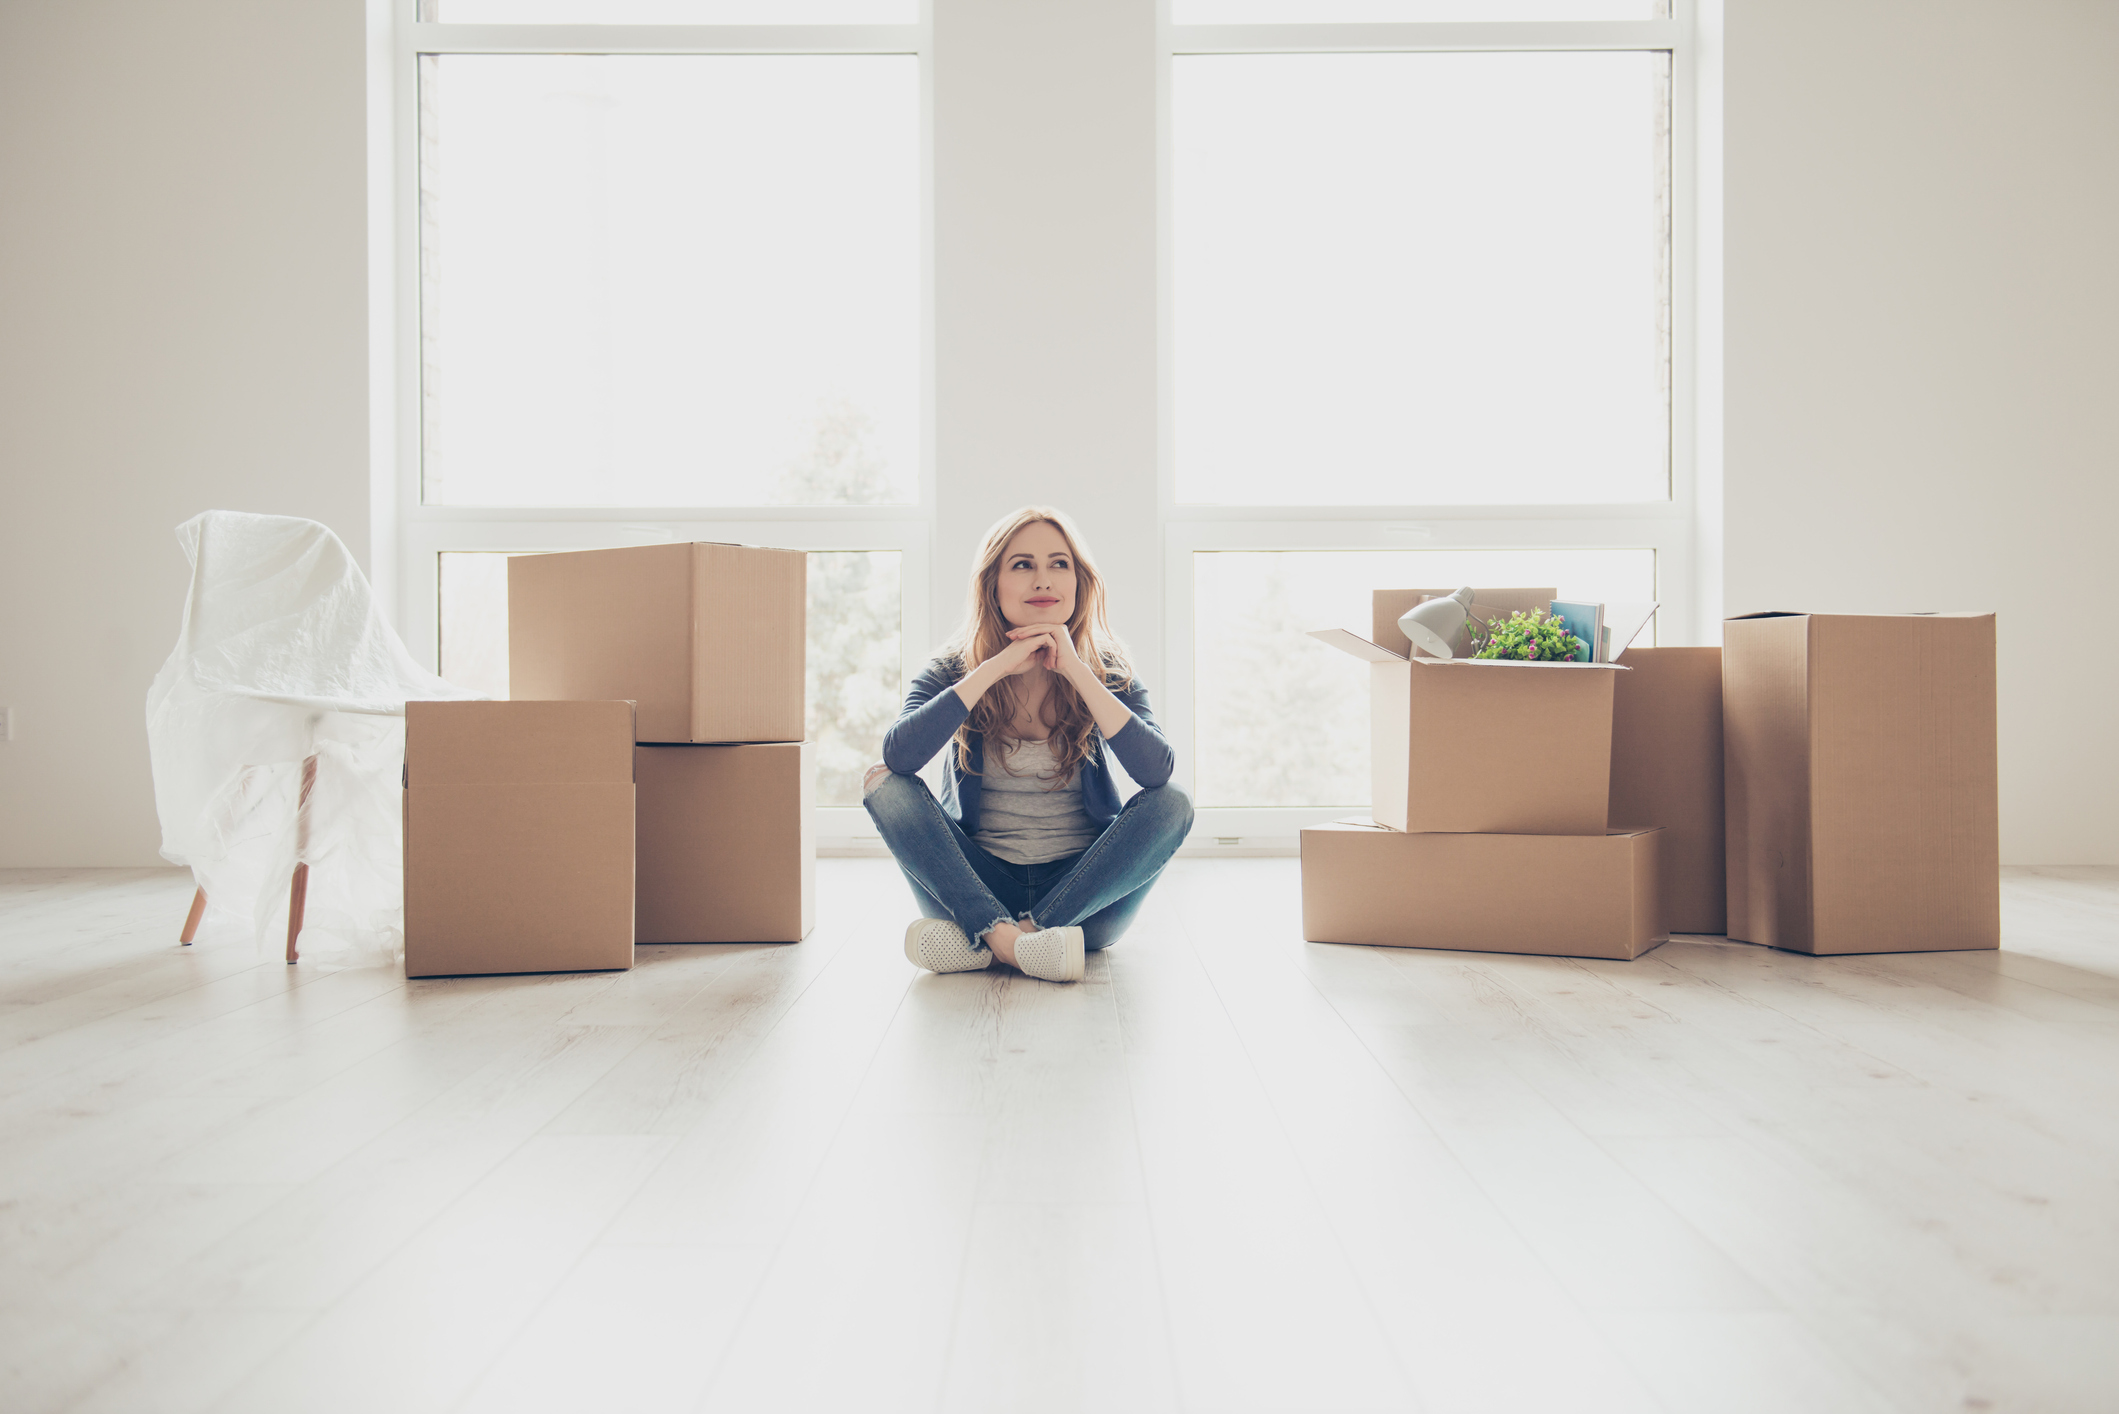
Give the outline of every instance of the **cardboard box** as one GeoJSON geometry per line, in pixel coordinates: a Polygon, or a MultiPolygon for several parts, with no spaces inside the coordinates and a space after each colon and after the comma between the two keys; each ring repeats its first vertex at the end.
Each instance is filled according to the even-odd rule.
{"type": "Polygon", "coordinates": [[[803,552],[723,544],[685,543],[511,557],[508,563],[510,692],[517,699],[630,699],[638,703],[638,740],[677,742],[801,741],[805,734],[806,556],[803,552]]]}
{"type": "Polygon", "coordinates": [[[1304,938],[1310,941],[1632,960],[1668,938],[1658,872],[1662,830],[1616,830],[1597,835],[1406,834],[1365,821],[1344,821],[1300,831],[1304,938]]]}
{"type": "Polygon", "coordinates": [[[633,707],[627,702],[450,701],[408,703],[403,801],[406,976],[624,969],[633,961],[633,707]]]}
{"type": "Polygon", "coordinates": [[[1626,671],[1614,664],[1546,663],[1405,657],[1346,630],[1315,630],[1311,636],[1371,663],[1371,810],[1375,821],[1407,832],[1457,832],[1600,836],[1606,829],[1610,780],[1613,680],[1626,671]]]}
{"type": "Polygon", "coordinates": [[[1661,864],[1668,925],[1673,932],[1721,934],[1727,929],[1723,770],[1722,649],[1710,647],[1630,648],[1617,661],[1630,670],[1615,679],[1609,821],[1614,827],[1661,825],[1661,864]]]}
{"type": "MultiPolygon", "coordinates": [[[[1376,590],[1372,592],[1372,642],[1401,657],[1426,658],[1432,656],[1415,648],[1398,627],[1398,619],[1426,599],[1451,596],[1459,586],[1437,589],[1376,590]]],[[[1553,588],[1476,589],[1474,612],[1483,620],[1492,616],[1540,609],[1548,610],[1559,592],[1553,588]]],[[[1451,648],[1460,653],[1469,653],[1469,640],[1461,632],[1451,648]]]]}
{"type": "Polygon", "coordinates": [[[637,941],[644,943],[707,942],[796,942],[807,936],[814,923],[813,754],[808,743],[734,745],[642,745],[636,748],[637,814],[637,941]]]}
{"type": "Polygon", "coordinates": [[[1999,941],[1995,624],[1993,615],[1812,615],[1775,613],[1744,616],[1725,623],[1723,654],[1729,937],[1818,954],[1997,948],[1999,941]]]}

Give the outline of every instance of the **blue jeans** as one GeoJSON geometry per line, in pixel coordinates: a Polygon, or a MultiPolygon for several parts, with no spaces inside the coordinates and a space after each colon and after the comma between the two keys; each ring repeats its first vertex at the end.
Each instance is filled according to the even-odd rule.
{"type": "Polygon", "coordinates": [[[1019,865],[998,858],[973,841],[944,810],[922,779],[890,773],[865,796],[864,805],[910,883],[923,916],[954,920],[974,942],[997,924],[1033,917],[1038,927],[1082,926],[1086,950],[1099,950],[1121,937],[1161,872],[1189,831],[1193,814],[1190,798],[1172,784],[1138,792],[1089,847],[1080,853],[1043,864],[1019,865]]]}

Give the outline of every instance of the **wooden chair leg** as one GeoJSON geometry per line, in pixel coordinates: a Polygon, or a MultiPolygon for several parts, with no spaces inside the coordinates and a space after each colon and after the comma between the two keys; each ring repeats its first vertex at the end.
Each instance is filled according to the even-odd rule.
{"type": "Polygon", "coordinates": [[[298,962],[297,940],[302,927],[306,900],[306,889],[309,867],[305,862],[295,865],[290,888],[288,925],[285,960],[290,966],[298,962]]]}
{"type": "Polygon", "coordinates": [[[188,946],[192,944],[206,905],[206,896],[202,886],[196,890],[180,939],[180,944],[188,946]]]}
{"type": "MultiPolygon", "coordinates": [[[[290,966],[298,962],[297,940],[302,927],[305,908],[308,867],[307,862],[296,862],[290,887],[287,940],[285,959],[290,966]]],[[[296,846],[297,860],[306,851],[308,832],[308,801],[315,784],[318,757],[312,754],[304,760],[297,803],[296,846]]]]}

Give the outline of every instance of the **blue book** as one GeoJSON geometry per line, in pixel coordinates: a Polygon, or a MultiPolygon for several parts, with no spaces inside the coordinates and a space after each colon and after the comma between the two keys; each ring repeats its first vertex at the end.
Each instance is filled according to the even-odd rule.
{"type": "Polygon", "coordinates": [[[1573,661],[1588,663],[1597,661],[1596,649],[1601,637],[1603,604],[1580,603],[1551,600],[1550,612],[1579,643],[1573,661]]]}

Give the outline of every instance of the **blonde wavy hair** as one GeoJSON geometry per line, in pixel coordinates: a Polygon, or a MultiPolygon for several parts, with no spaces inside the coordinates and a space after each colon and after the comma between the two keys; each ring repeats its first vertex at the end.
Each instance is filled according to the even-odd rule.
{"type": "MultiPolygon", "coordinates": [[[[1103,580],[1079,531],[1065,513],[1048,506],[1026,506],[1001,518],[987,532],[974,565],[965,620],[943,651],[966,673],[1007,646],[1009,625],[1000,608],[998,581],[1009,543],[1026,527],[1041,522],[1051,524],[1065,540],[1074,563],[1076,582],[1073,610],[1066,624],[1077,653],[1085,663],[1101,665],[1106,685],[1117,691],[1132,685],[1133,674],[1126,648],[1108,624],[1103,580]]],[[[1054,673],[1041,713],[1058,770],[1055,782],[1065,782],[1092,755],[1095,724],[1087,704],[1070,683],[1054,673]]],[[[974,734],[988,740],[1009,741],[1022,689],[1020,678],[1002,678],[982,696],[956,734],[959,768],[972,774],[971,745],[974,734]]]]}

